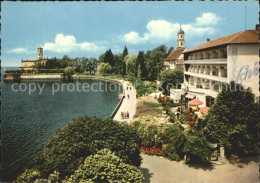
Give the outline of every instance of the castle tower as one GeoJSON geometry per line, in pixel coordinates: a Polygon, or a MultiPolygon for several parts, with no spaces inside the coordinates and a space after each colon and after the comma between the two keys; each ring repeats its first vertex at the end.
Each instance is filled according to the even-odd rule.
{"type": "Polygon", "coordinates": [[[180,29],[178,33],[177,34],[177,48],[184,48],[185,47],[184,44],[184,32],[181,28],[181,24],[180,27],[180,29]]]}
{"type": "Polygon", "coordinates": [[[38,54],[38,58],[40,61],[43,57],[43,48],[39,47],[41,48],[37,48],[38,54]]]}

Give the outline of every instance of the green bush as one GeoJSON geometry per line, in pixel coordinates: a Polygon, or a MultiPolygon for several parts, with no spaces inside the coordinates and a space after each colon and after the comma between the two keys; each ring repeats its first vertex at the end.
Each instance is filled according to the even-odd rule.
{"type": "Polygon", "coordinates": [[[108,149],[104,149],[99,151],[94,155],[92,155],[86,158],[85,162],[81,165],[69,179],[64,182],[67,182],[107,182],[142,182],[144,178],[140,170],[136,167],[125,163],[117,156],[109,150],[108,149]]]}
{"type": "Polygon", "coordinates": [[[177,160],[177,161],[181,160],[184,156],[183,150],[185,141],[185,137],[183,133],[181,132],[183,131],[181,127],[180,126],[176,124],[177,125],[170,126],[164,130],[162,137],[163,143],[163,149],[164,155],[168,158],[172,160],[177,160]]]}
{"type": "MultiPolygon", "coordinates": [[[[141,139],[141,146],[149,148],[154,146],[161,149],[163,143],[161,137],[165,127],[167,127],[164,125],[160,126],[153,123],[152,118],[151,121],[148,119],[143,121],[141,118],[140,121],[137,121],[131,124],[134,127],[138,133],[141,139]]],[[[154,122],[157,123],[157,121],[154,122]]]]}
{"type": "Polygon", "coordinates": [[[140,139],[136,131],[131,127],[124,123],[119,123],[109,119],[104,120],[94,117],[84,117],[76,118],[66,126],[57,130],[56,135],[45,144],[44,152],[36,158],[37,168],[42,174],[45,179],[49,174],[55,171],[59,171],[61,179],[67,176],[69,176],[84,162],[85,158],[96,153],[101,149],[108,148],[123,160],[123,162],[136,166],[140,166],[141,161],[140,152],[140,139]]]}
{"type": "Polygon", "coordinates": [[[183,151],[186,155],[187,161],[187,163],[201,164],[202,163],[209,163],[211,157],[213,152],[213,150],[210,144],[206,139],[205,137],[193,136],[187,136],[187,141],[186,139],[185,145],[183,151]]]}
{"type": "Polygon", "coordinates": [[[69,76],[69,77],[73,75],[75,72],[73,68],[71,67],[68,67],[64,68],[63,72],[64,76],[69,76]]]}
{"type": "Polygon", "coordinates": [[[14,182],[21,183],[25,183],[37,181],[35,180],[38,179],[41,177],[40,171],[39,171],[35,169],[26,169],[23,173],[18,176],[16,181],[14,182]]]}

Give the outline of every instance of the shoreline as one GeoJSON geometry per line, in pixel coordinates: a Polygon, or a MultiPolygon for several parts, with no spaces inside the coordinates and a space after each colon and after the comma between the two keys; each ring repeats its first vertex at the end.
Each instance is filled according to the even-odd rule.
{"type": "MultiPolygon", "coordinates": [[[[130,122],[133,118],[135,114],[136,110],[136,90],[134,86],[128,81],[123,80],[119,79],[113,79],[100,76],[92,75],[94,76],[88,75],[72,75],[72,80],[88,80],[88,79],[115,83],[121,86],[123,92],[118,94],[120,99],[117,105],[111,114],[108,118],[121,122],[126,122],[129,124],[130,122]],[[121,113],[125,113],[128,112],[130,117],[123,119],[122,120],[121,113]]],[[[4,80],[7,81],[27,80],[36,81],[34,80],[39,80],[43,81],[44,80],[48,81],[59,80],[63,80],[64,78],[63,74],[61,73],[56,73],[52,74],[40,74],[16,75],[4,74],[4,80]]]]}

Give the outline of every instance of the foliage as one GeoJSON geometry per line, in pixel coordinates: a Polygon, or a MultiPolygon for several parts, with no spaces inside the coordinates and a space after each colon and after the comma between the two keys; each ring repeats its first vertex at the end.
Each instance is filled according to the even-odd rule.
{"type": "Polygon", "coordinates": [[[140,79],[136,77],[132,76],[128,77],[128,80],[133,84],[134,84],[135,87],[137,91],[137,95],[140,96],[142,96],[146,94],[149,94],[155,91],[157,87],[156,83],[147,81],[143,81],[140,79]]]}
{"type": "Polygon", "coordinates": [[[138,133],[141,139],[141,146],[148,148],[155,146],[157,148],[162,148],[163,141],[162,140],[162,136],[163,132],[166,127],[167,126],[158,124],[158,122],[157,118],[147,117],[143,118],[140,118],[136,121],[131,124],[136,130],[138,133]]]}
{"type": "Polygon", "coordinates": [[[106,51],[104,57],[104,62],[109,64],[109,65],[113,67],[115,64],[114,57],[112,52],[110,48],[109,50],[106,51]]]}
{"type": "Polygon", "coordinates": [[[167,56],[166,56],[167,58],[174,49],[174,47],[170,47],[167,52],[167,56]]]}
{"type": "Polygon", "coordinates": [[[148,75],[146,67],[145,62],[144,52],[143,51],[139,51],[138,56],[137,54],[136,66],[136,70],[140,73],[137,73],[136,77],[137,75],[140,79],[145,80],[147,77],[147,73],[148,75]]]}
{"type": "Polygon", "coordinates": [[[68,77],[72,76],[75,72],[75,70],[71,67],[68,67],[64,68],[63,72],[64,76],[68,76],[68,77]]]}
{"type": "Polygon", "coordinates": [[[163,90],[168,94],[169,94],[169,91],[171,87],[176,88],[180,88],[180,84],[184,82],[183,81],[184,75],[183,70],[179,69],[168,69],[170,70],[166,70],[161,74],[162,86],[163,90]]]}
{"type": "Polygon", "coordinates": [[[184,123],[188,121],[189,120],[187,115],[181,114],[179,120],[181,123],[184,123]]]}
{"type": "Polygon", "coordinates": [[[182,159],[184,155],[183,150],[185,141],[185,137],[183,133],[182,132],[182,128],[178,125],[172,125],[174,126],[170,126],[164,130],[162,137],[162,139],[164,144],[162,149],[166,157],[172,160],[176,160],[178,161],[182,159]]]}
{"type": "Polygon", "coordinates": [[[125,76],[126,74],[126,62],[124,60],[125,56],[129,55],[128,54],[128,50],[126,46],[125,46],[123,51],[122,58],[123,68],[122,72],[122,76],[125,76]]]}
{"type": "Polygon", "coordinates": [[[59,177],[59,172],[54,171],[53,173],[48,176],[48,179],[40,178],[42,177],[40,172],[38,170],[34,169],[26,169],[22,174],[18,176],[15,182],[20,183],[26,183],[30,182],[39,183],[50,183],[54,182],[58,183],[62,181],[61,180],[59,177]]]}
{"type": "Polygon", "coordinates": [[[131,127],[124,123],[119,123],[109,119],[103,120],[98,118],[85,116],[87,117],[82,117],[76,118],[66,126],[56,131],[56,135],[45,144],[44,152],[36,158],[37,168],[45,179],[51,172],[60,171],[60,177],[71,176],[87,156],[94,155],[98,151],[105,148],[109,149],[122,159],[123,162],[128,163],[135,166],[139,166],[141,162],[140,151],[140,139],[137,132],[131,127]]]}
{"type": "Polygon", "coordinates": [[[148,106],[157,107],[161,106],[161,105],[156,103],[150,102],[143,102],[143,104],[148,106]]]}
{"type": "Polygon", "coordinates": [[[204,121],[199,124],[201,125],[205,125],[204,128],[200,126],[204,134],[209,140],[213,142],[222,143],[225,147],[226,153],[228,156],[232,154],[236,154],[239,156],[245,155],[251,151],[257,152],[259,121],[258,104],[254,102],[254,95],[250,89],[244,89],[242,85],[231,82],[230,84],[226,85],[218,95],[215,104],[211,108],[208,113],[204,121]]]}
{"type": "Polygon", "coordinates": [[[115,56],[114,54],[114,58],[115,64],[113,68],[113,72],[114,74],[123,75],[123,71],[124,63],[122,57],[122,55],[120,54],[116,54],[115,56]]]}
{"type": "Polygon", "coordinates": [[[135,76],[136,72],[136,62],[137,56],[135,55],[127,55],[126,57],[125,55],[124,61],[126,64],[126,71],[127,75],[135,76]]]}
{"type": "Polygon", "coordinates": [[[200,163],[198,164],[204,163],[208,163],[210,160],[213,150],[210,144],[206,139],[205,137],[193,136],[187,136],[185,144],[183,151],[186,155],[187,161],[187,163],[195,163],[193,164],[200,163]]]}
{"type": "Polygon", "coordinates": [[[39,171],[35,169],[26,169],[23,173],[18,176],[15,182],[20,183],[34,182],[35,180],[40,178],[41,176],[39,171]]]}
{"type": "Polygon", "coordinates": [[[110,65],[107,63],[102,63],[97,67],[97,71],[101,74],[108,74],[112,73],[112,69],[111,65],[110,65]]]}
{"type": "Polygon", "coordinates": [[[99,151],[94,155],[87,157],[85,161],[66,182],[121,182],[142,182],[144,178],[140,170],[136,167],[125,163],[114,153],[107,149],[104,149],[99,151]]]}

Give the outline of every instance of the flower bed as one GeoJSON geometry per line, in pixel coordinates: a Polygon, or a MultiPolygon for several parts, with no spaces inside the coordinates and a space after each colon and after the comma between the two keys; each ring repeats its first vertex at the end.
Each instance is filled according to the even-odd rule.
{"type": "Polygon", "coordinates": [[[146,154],[159,156],[163,156],[163,151],[160,149],[153,146],[154,147],[149,148],[143,147],[141,147],[141,151],[145,153],[146,154]]]}

